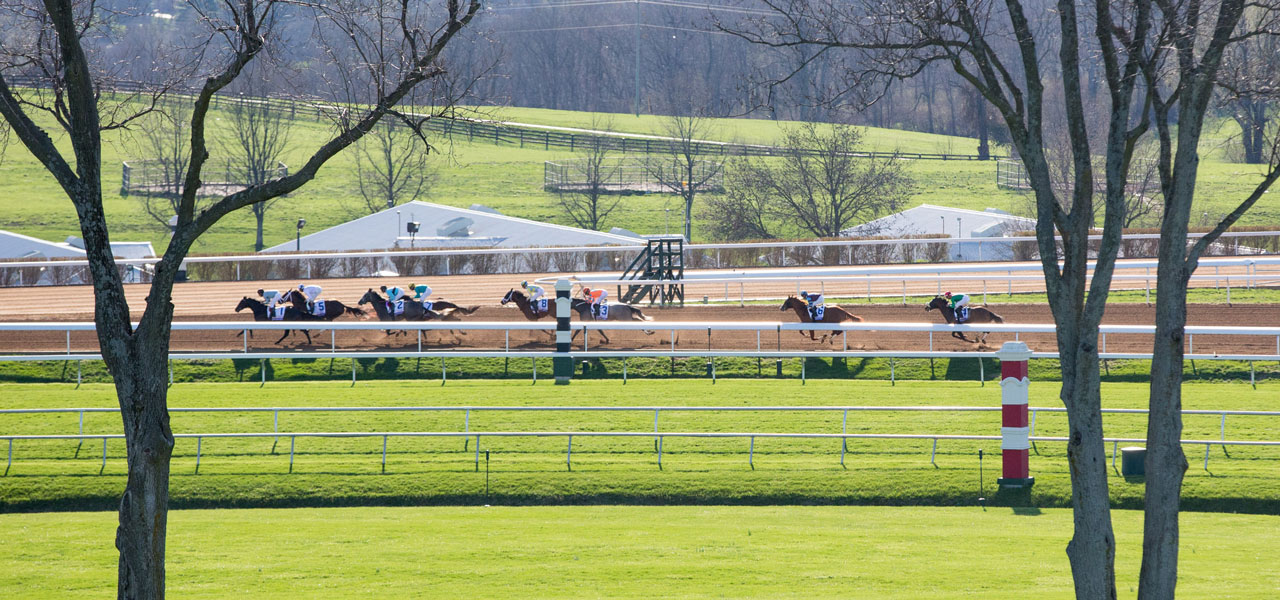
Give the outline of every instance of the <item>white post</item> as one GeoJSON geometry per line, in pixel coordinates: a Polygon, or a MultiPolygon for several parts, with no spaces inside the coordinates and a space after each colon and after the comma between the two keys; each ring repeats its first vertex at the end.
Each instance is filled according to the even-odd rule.
{"type": "Polygon", "coordinates": [[[202,437],[197,437],[197,452],[195,468],[195,472],[198,474],[199,467],[201,458],[202,448],[202,437]]]}

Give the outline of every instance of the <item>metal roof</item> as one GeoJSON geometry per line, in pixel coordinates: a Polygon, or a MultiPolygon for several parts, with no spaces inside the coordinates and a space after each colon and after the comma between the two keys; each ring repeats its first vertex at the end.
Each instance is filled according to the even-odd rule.
{"type": "MultiPolygon", "coordinates": [[[[68,242],[53,242],[0,229],[0,259],[29,258],[35,259],[46,258],[85,258],[85,251],[80,247],[84,243],[78,238],[68,238],[68,242]]],[[[125,258],[146,258],[156,256],[150,242],[112,242],[111,246],[114,256],[125,258]]]]}
{"type": "Polygon", "coordinates": [[[64,243],[51,242],[45,240],[8,231],[0,230],[0,257],[5,259],[28,258],[36,259],[43,258],[83,258],[85,255],[84,251],[70,246],[64,243]]]}
{"type": "Polygon", "coordinates": [[[945,234],[952,237],[1000,237],[1034,229],[1036,220],[1017,216],[993,209],[979,211],[923,204],[922,205],[850,228],[840,232],[845,236],[887,236],[896,238],[932,234],[945,234]]]}
{"type": "MultiPolygon", "coordinates": [[[[301,251],[375,250],[412,247],[419,249],[473,247],[510,248],[593,245],[629,245],[638,243],[638,238],[571,227],[507,216],[492,210],[474,210],[418,201],[408,203],[304,236],[300,240],[301,251]],[[406,230],[409,222],[419,223],[418,233],[412,235],[406,230]]],[[[297,240],[290,241],[265,249],[264,253],[293,251],[299,247],[297,240]]]]}

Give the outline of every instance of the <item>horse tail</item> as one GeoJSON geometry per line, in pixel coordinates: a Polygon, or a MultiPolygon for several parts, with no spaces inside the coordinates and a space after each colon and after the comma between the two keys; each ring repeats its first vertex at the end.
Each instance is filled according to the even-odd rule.
{"type": "Polygon", "coordinates": [[[472,306],[468,308],[458,307],[458,310],[464,315],[470,315],[478,310],[481,306],[477,305],[476,306],[472,306]]]}
{"type": "Polygon", "coordinates": [[[652,321],[653,319],[652,317],[643,314],[640,309],[632,307],[631,310],[633,313],[634,317],[639,317],[633,320],[648,321],[652,321]]]}
{"type": "Polygon", "coordinates": [[[364,317],[367,313],[361,308],[353,306],[348,306],[344,305],[345,312],[348,314],[364,317]]]}
{"type": "Polygon", "coordinates": [[[988,310],[988,311],[991,316],[992,321],[998,324],[1004,324],[1004,319],[995,313],[988,310]]]}

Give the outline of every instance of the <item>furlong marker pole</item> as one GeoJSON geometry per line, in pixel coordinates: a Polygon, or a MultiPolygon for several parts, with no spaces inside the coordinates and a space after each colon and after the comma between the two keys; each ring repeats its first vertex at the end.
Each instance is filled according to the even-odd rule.
{"type": "Polygon", "coordinates": [[[557,355],[553,359],[553,371],[556,385],[565,385],[570,383],[573,369],[572,360],[569,355],[571,339],[570,326],[570,311],[571,302],[570,295],[572,284],[568,279],[561,278],[556,281],[555,288],[556,297],[555,301],[556,321],[556,349],[557,355]]]}
{"type": "Polygon", "coordinates": [[[1002,477],[996,482],[1003,488],[1030,488],[1035,480],[1029,474],[1029,453],[1030,447],[1028,413],[1028,360],[1032,354],[1026,344],[1021,342],[1005,342],[997,353],[1001,366],[1002,408],[1002,477]]]}

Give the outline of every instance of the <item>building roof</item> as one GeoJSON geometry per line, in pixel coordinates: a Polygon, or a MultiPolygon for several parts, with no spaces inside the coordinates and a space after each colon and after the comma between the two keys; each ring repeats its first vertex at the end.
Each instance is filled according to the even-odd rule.
{"type": "MultiPolygon", "coordinates": [[[[0,259],[85,258],[82,239],[70,236],[66,242],[53,242],[0,229],[0,259]]],[[[112,242],[111,246],[114,256],[125,258],[146,258],[156,256],[150,242],[112,242]]]]}
{"type": "MultiPolygon", "coordinates": [[[[512,248],[559,246],[616,245],[629,245],[638,243],[638,238],[547,223],[503,215],[490,208],[477,205],[467,209],[413,200],[405,204],[304,236],[300,240],[301,250],[308,251],[374,250],[411,247],[419,249],[473,247],[512,248]],[[418,223],[418,233],[411,235],[406,230],[410,222],[418,223]]],[[[293,251],[299,243],[291,241],[265,249],[264,253],[293,251]]]]}
{"type": "Polygon", "coordinates": [[[884,236],[896,238],[933,234],[945,234],[951,237],[1003,237],[1019,231],[1034,230],[1035,220],[1012,215],[989,207],[986,211],[979,211],[923,204],[922,205],[850,228],[840,232],[845,236],[884,236]]]}
{"type": "Polygon", "coordinates": [[[83,251],[63,243],[50,242],[45,240],[8,231],[0,230],[0,258],[8,259],[76,258],[85,256],[83,251]]]}

